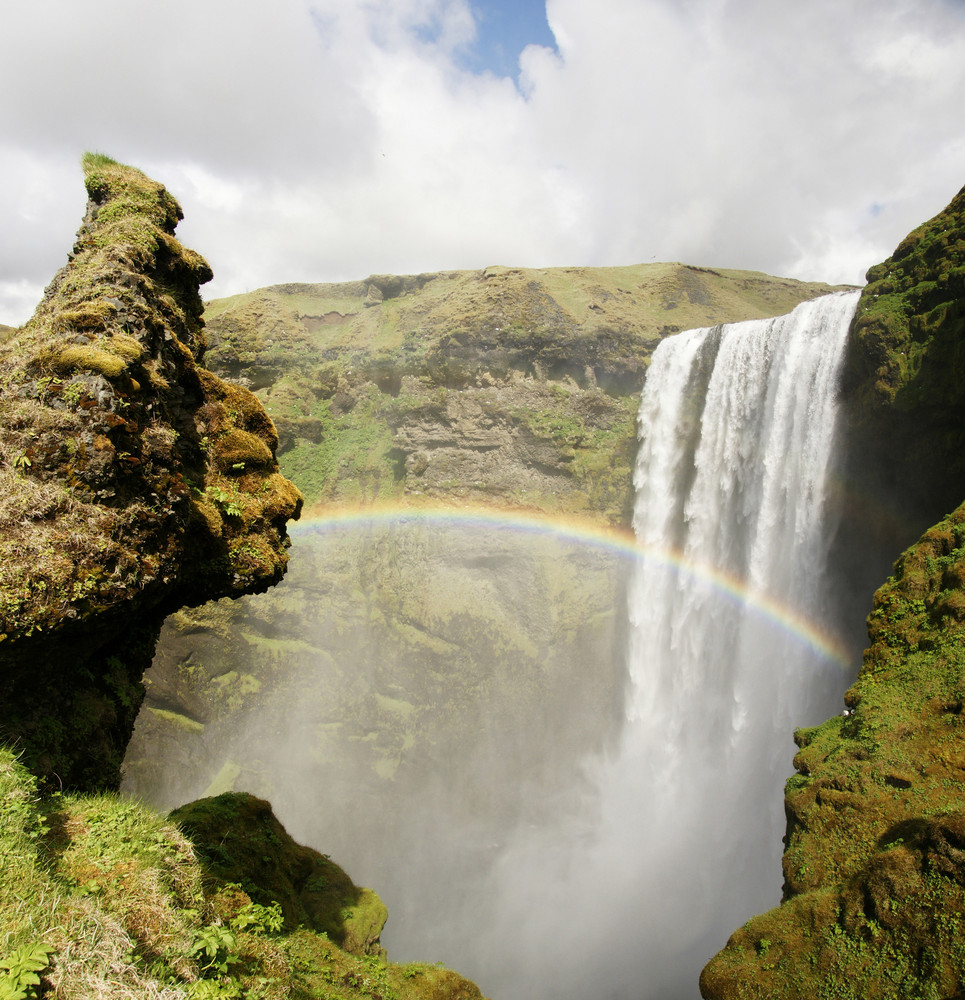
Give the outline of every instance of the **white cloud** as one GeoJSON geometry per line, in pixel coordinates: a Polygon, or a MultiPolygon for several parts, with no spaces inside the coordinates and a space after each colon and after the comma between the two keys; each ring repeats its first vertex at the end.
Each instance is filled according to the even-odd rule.
{"type": "Polygon", "coordinates": [[[0,68],[0,87],[21,97],[0,108],[0,226],[0,323],[25,319],[24,287],[40,290],[64,259],[84,207],[77,159],[92,147],[141,167],[172,188],[186,210],[180,236],[212,262],[217,278],[206,294],[224,294],[272,282],[357,277],[375,271],[410,271],[506,264],[625,264],[657,258],[855,282],[907,232],[946,204],[965,179],[965,122],[956,110],[965,82],[965,20],[958,0],[809,0],[548,0],[547,17],[560,53],[532,45],[521,54],[519,81],[466,71],[460,58],[474,38],[472,0],[171,0],[161,8],[112,0],[41,0],[5,9],[5,36],[13,39],[0,68]]]}

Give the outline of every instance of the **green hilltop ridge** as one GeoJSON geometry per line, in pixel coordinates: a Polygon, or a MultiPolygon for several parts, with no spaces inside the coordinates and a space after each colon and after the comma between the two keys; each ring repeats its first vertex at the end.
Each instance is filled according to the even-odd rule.
{"type": "Polygon", "coordinates": [[[615,525],[629,525],[638,397],[651,352],[663,336],[691,327],[783,314],[804,300],[833,290],[827,285],[776,278],[754,272],[716,270],[676,264],[651,264],[628,267],[530,269],[501,267],[410,276],[375,275],[355,283],[279,285],[205,304],[210,366],[226,378],[242,378],[260,397],[278,428],[280,461],[311,504],[476,504],[577,515],[615,525]]]}

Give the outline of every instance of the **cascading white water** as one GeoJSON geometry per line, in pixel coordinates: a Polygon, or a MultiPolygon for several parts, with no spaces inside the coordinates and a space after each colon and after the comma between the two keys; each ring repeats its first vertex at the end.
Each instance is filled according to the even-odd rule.
{"type": "Polygon", "coordinates": [[[636,466],[634,530],[642,547],[667,554],[678,567],[674,573],[656,573],[647,560],[638,567],[630,599],[632,639],[628,666],[633,687],[629,715],[641,732],[660,731],[673,747],[692,746],[717,756],[724,739],[735,754],[747,753],[753,740],[737,738],[752,715],[755,732],[772,727],[787,731],[787,709],[799,715],[811,693],[823,690],[815,675],[823,660],[808,648],[808,636],[773,627],[773,618],[761,615],[761,602],[807,621],[821,621],[829,532],[825,519],[828,475],[836,416],[836,377],[857,292],[805,302],[788,316],[690,331],[664,341],[654,355],[640,406],[641,445],[636,466]],[[733,588],[734,600],[721,601],[721,592],[733,588]]]}
{"type": "Polygon", "coordinates": [[[513,939],[513,961],[494,933],[489,958],[503,974],[479,976],[499,998],[694,998],[700,968],[740,922],[780,901],[783,779],[790,773],[793,728],[815,723],[836,711],[847,679],[842,660],[806,623],[829,622],[827,489],[835,424],[837,374],[858,292],[809,301],[784,317],[689,331],[661,342],[653,357],[640,407],[641,443],[636,473],[635,533],[645,551],[631,584],[628,719],[618,752],[595,768],[600,795],[594,821],[566,834],[541,831],[520,839],[500,861],[494,897],[513,939]]]}
{"type": "MultiPolygon", "coordinates": [[[[143,758],[181,760],[154,783],[154,793],[170,804],[196,797],[230,766],[247,768],[239,786],[270,798],[292,834],[328,853],[384,896],[391,915],[384,941],[393,960],[441,961],[474,979],[493,1000],[696,1000],[699,970],[737,925],[779,901],[783,779],[791,772],[793,728],[819,722],[839,709],[848,674],[841,657],[806,622],[834,629],[840,585],[827,558],[831,535],[828,482],[834,433],[836,375],[858,293],[819,298],[778,319],[691,331],[665,340],[654,354],[641,402],[635,526],[643,556],[632,560],[624,725],[617,716],[622,627],[593,625],[627,581],[631,558],[540,533],[539,540],[479,527],[396,525],[327,539],[300,551],[269,609],[243,600],[256,624],[243,633],[264,672],[261,699],[241,717],[211,718],[191,745],[176,731],[176,751],[153,748],[148,717],[143,758]],[[390,736],[410,724],[414,746],[377,743],[387,713],[390,736]],[[572,600],[588,602],[576,624],[564,613],[572,600]],[[593,752],[579,775],[575,761],[593,752]]],[[[227,684],[248,661],[214,678],[227,684]]]]}

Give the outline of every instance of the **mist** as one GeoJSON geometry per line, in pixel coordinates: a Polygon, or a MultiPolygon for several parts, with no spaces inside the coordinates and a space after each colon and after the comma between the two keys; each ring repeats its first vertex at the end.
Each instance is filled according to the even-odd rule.
{"type": "Polygon", "coordinates": [[[793,772],[793,730],[838,712],[861,655],[863,594],[883,571],[880,558],[865,559],[860,584],[836,562],[837,501],[830,484],[844,459],[837,436],[837,368],[857,293],[807,302],[788,316],[667,337],[654,356],[640,408],[641,445],[637,469],[636,544],[547,521],[413,512],[299,526],[287,579],[267,594],[178,613],[166,624],[126,763],[126,789],[164,808],[232,788],[267,797],[293,837],[329,855],[386,902],[391,917],[382,938],[392,960],[441,961],[476,981],[492,1000],[694,998],[700,969],[740,923],[780,902],[784,779],[793,772]]]}

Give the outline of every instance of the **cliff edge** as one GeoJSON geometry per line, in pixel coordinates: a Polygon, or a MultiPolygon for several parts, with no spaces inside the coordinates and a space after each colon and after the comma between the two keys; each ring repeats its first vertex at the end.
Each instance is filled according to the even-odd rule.
{"type": "Polygon", "coordinates": [[[23,761],[48,784],[87,789],[117,787],[120,764],[142,696],[140,677],[150,662],[162,620],[179,607],[264,590],[282,577],[287,560],[286,522],[300,513],[301,495],[277,470],[275,430],[263,407],[249,390],[226,383],[202,367],[205,345],[199,285],[212,277],[206,261],[175,239],[181,208],[161,184],[102,155],[88,154],[83,161],[89,203],[68,263],[54,278],[31,321],[0,345],[0,731],[0,739],[21,751],[23,761]]]}
{"type": "Polygon", "coordinates": [[[309,505],[338,506],[456,504],[579,516],[609,525],[628,526],[633,513],[632,467],[636,451],[636,411],[651,352],[665,335],[696,326],[778,315],[833,288],[750,272],[658,263],[623,267],[530,269],[503,267],[402,276],[374,275],[357,283],[280,285],[208,303],[205,314],[211,344],[210,367],[227,377],[247,379],[279,428],[281,465],[302,490],[309,505]]]}

